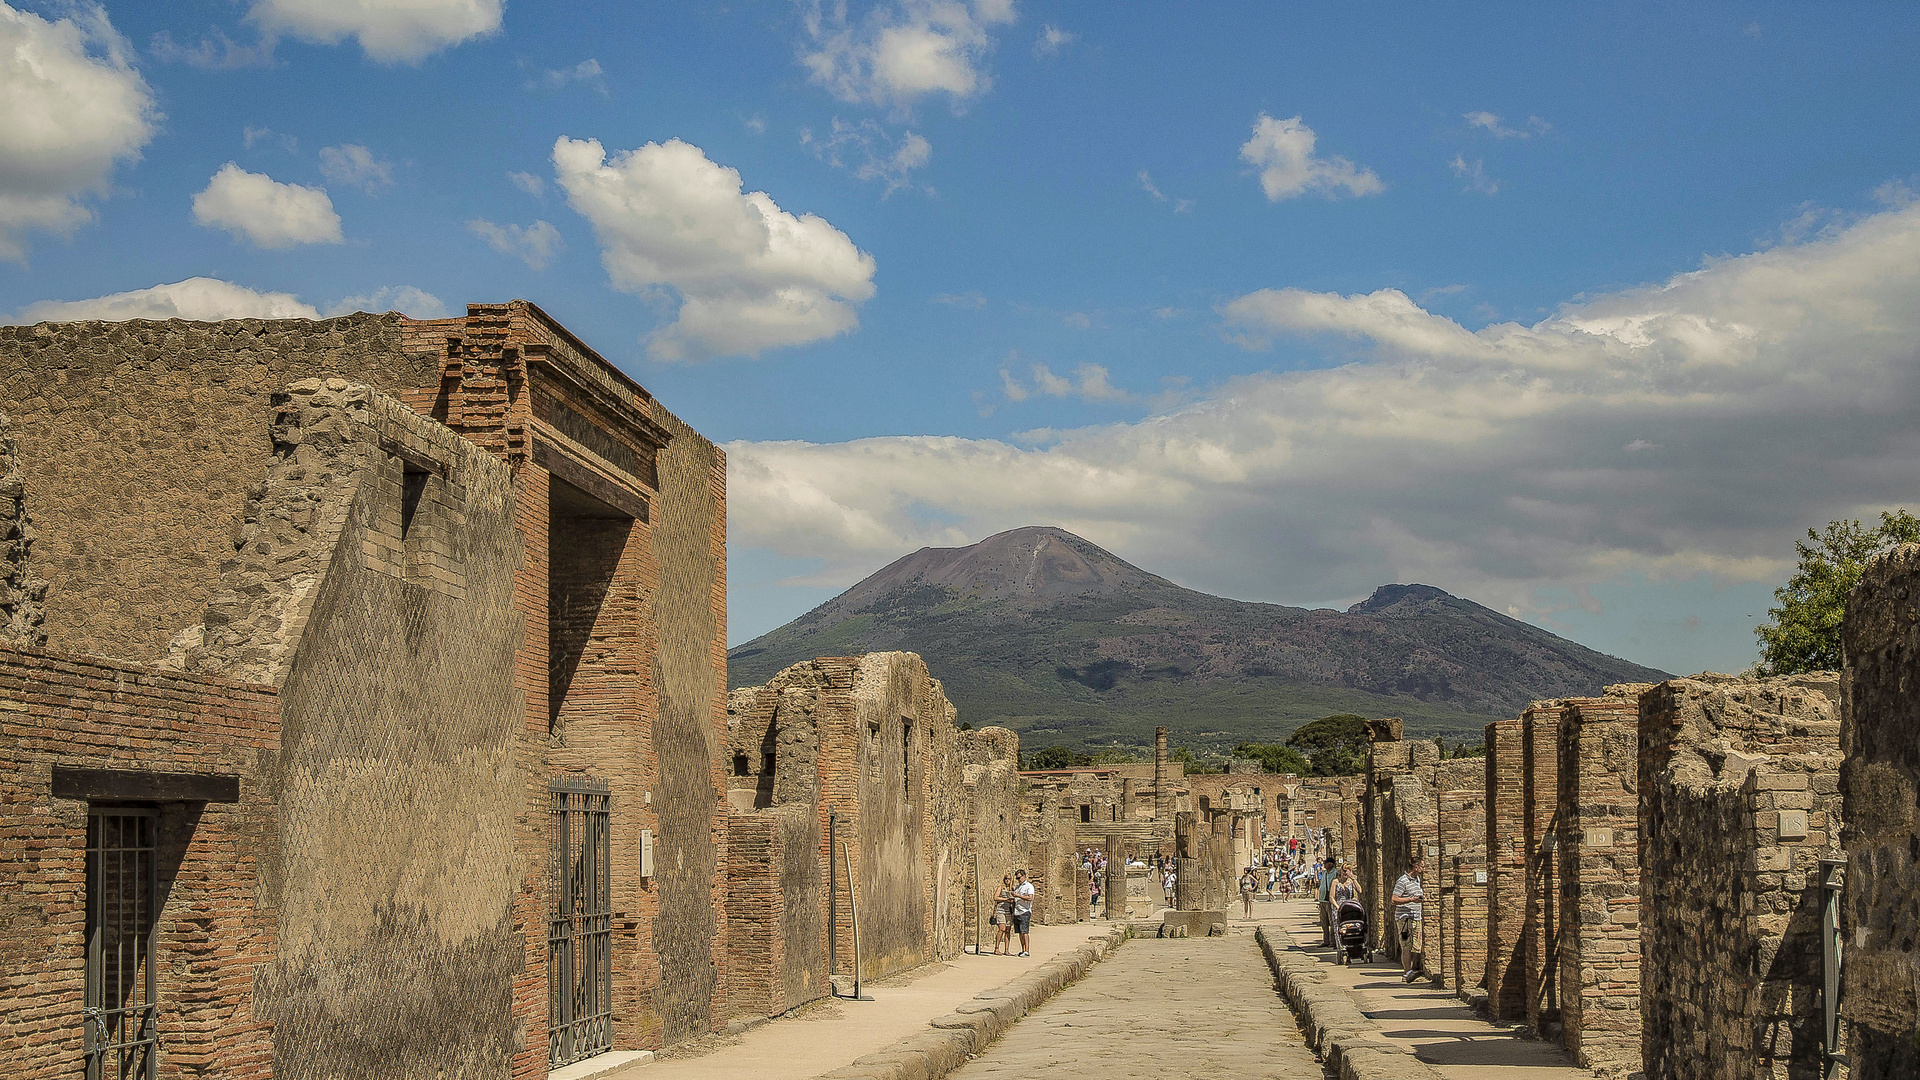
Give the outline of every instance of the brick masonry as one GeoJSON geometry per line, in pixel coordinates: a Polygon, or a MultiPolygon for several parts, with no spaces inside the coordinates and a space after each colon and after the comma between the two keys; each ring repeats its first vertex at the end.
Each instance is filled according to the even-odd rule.
{"type": "Polygon", "coordinates": [[[1649,1080],[1784,1080],[1820,1074],[1819,1000],[1822,978],[1820,860],[1840,855],[1840,681],[1833,673],[1762,679],[1706,676],[1657,683],[1640,697],[1638,714],[1641,928],[1642,1061],[1649,1080]],[[1780,814],[1797,812],[1806,818],[1782,830],[1780,814]]]}
{"type": "Polygon", "coordinates": [[[1487,956],[1484,980],[1489,1015],[1496,1020],[1511,1020],[1525,1015],[1526,994],[1522,947],[1527,908],[1524,781],[1521,753],[1521,720],[1517,718],[1485,726],[1484,794],[1489,881],[1487,897],[1487,956]]]}

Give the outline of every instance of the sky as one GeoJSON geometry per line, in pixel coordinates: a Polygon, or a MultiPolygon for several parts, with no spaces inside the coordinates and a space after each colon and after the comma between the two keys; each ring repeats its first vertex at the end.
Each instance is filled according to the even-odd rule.
{"type": "Polygon", "coordinates": [[[515,297],[536,301],[729,453],[730,640],[739,643],[786,621],[903,554],[1032,524],[1060,525],[1184,586],[1245,600],[1343,608],[1388,582],[1430,583],[1612,654],[1671,671],[1740,670],[1806,528],[1920,502],[1920,7],[1892,4],[1338,5],[935,2],[632,5],[485,0],[181,0],[169,3],[0,2],[0,319],[290,317],[391,309],[426,318],[515,297]]]}

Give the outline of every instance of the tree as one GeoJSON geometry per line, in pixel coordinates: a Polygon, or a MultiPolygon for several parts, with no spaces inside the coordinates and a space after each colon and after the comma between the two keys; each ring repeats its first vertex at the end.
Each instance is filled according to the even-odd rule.
{"type": "Polygon", "coordinates": [[[1261,764],[1263,771],[1270,774],[1292,774],[1302,776],[1311,775],[1311,764],[1300,752],[1285,744],[1267,744],[1251,742],[1243,742],[1234,747],[1232,756],[1257,761],[1261,764]]]}
{"type": "Polygon", "coordinates": [[[1188,747],[1174,747],[1169,752],[1169,761],[1183,764],[1185,775],[1198,775],[1217,774],[1222,772],[1221,768],[1201,762],[1188,747]]]}
{"type": "Polygon", "coordinates": [[[1363,771],[1368,742],[1365,717],[1354,714],[1337,714],[1307,723],[1294,731],[1285,744],[1303,754],[1310,763],[1313,776],[1357,775],[1363,771]]]}
{"type": "Polygon", "coordinates": [[[1858,519],[1830,521],[1823,533],[1809,528],[1806,542],[1795,541],[1799,568],[1775,594],[1780,606],[1769,609],[1770,622],[1755,628],[1761,647],[1761,666],[1767,673],[1781,675],[1840,668],[1840,634],[1847,598],[1871,557],[1899,544],[1920,541],[1920,519],[1903,509],[1882,512],[1879,526],[1865,528],[1858,519]]]}
{"type": "Polygon", "coordinates": [[[1111,747],[1097,751],[1090,755],[1090,764],[1097,765],[1130,764],[1137,761],[1136,755],[1129,750],[1117,747],[1111,747]]]}
{"type": "Polygon", "coordinates": [[[1086,767],[1092,764],[1092,758],[1085,753],[1063,745],[1054,745],[1037,750],[1026,756],[1025,770],[1060,770],[1086,767]]]}

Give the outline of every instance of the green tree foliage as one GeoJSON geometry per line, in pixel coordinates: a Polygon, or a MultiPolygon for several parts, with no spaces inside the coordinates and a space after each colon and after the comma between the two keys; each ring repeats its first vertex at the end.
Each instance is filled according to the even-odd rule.
{"type": "Polygon", "coordinates": [[[1219,767],[1202,762],[1188,747],[1173,747],[1168,754],[1169,761],[1183,764],[1185,775],[1197,775],[1218,774],[1224,771],[1219,767]]]}
{"type": "Polygon", "coordinates": [[[1300,752],[1287,745],[1250,742],[1243,742],[1234,747],[1232,757],[1258,761],[1265,773],[1276,774],[1311,775],[1311,763],[1300,752]]]}
{"type": "Polygon", "coordinates": [[[1083,752],[1064,745],[1054,745],[1037,750],[1025,756],[1024,768],[1030,770],[1058,770],[1087,767],[1093,764],[1091,756],[1083,752]]]}
{"type": "Polygon", "coordinates": [[[1090,757],[1090,763],[1096,765],[1131,764],[1138,760],[1131,751],[1116,747],[1095,751],[1090,757]]]}
{"type": "Polygon", "coordinates": [[[1286,745],[1304,755],[1311,765],[1311,775],[1318,776],[1356,775],[1362,772],[1368,743],[1365,718],[1355,714],[1336,714],[1302,725],[1286,741],[1286,745]]]}
{"type": "Polygon", "coordinates": [[[1774,592],[1779,606],[1769,609],[1770,622],[1755,628],[1760,643],[1763,669],[1772,675],[1839,669],[1841,624],[1848,595],[1871,557],[1898,544],[1920,541],[1920,519],[1901,509],[1882,513],[1880,525],[1866,528],[1858,519],[1831,521],[1823,532],[1808,529],[1807,542],[1795,541],[1799,565],[1786,584],[1774,592]]]}

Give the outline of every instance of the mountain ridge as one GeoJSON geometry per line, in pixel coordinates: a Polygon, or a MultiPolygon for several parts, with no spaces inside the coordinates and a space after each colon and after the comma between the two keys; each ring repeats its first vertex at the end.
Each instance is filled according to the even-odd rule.
{"type": "Polygon", "coordinates": [[[1046,740],[1088,746],[1143,746],[1160,723],[1192,743],[1276,740],[1303,721],[1338,710],[1406,717],[1411,731],[1477,737],[1482,724],[1514,715],[1531,700],[1599,692],[1608,683],[1657,680],[1666,673],[1602,654],[1428,584],[1387,584],[1343,612],[1232,600],[1183,588],[1056,526],[1026,526],[958,548],[923,548],[893,562],[799,618],[729,651],[731,683],[749,686],[811,656],[898,649],[920,652],[970,724],[998,723],[1046,740]]]}

